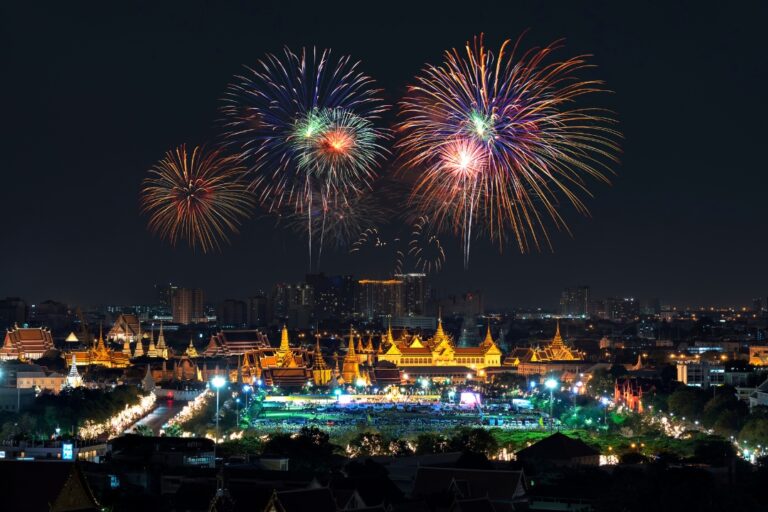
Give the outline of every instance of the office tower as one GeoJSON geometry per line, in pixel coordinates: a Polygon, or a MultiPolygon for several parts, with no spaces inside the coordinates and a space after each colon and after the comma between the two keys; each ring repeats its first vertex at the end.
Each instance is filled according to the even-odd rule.
{"type": "Polygon", "coordinates": [[[421,316],[426,314],[426,300],[428,292],[426,274],[420,273],[411,273],[407,274],[398,274],[393,277],[403,282],[403,314],[409,316],[421,316]]]}
{"type": "Polygon", "coordinates": [[[217,319],[220,326],[227,328],[239,328],[244,327],[247,323],[247,307],[246,302],[234,299],[225,299],[219,306],[217,309],[217,319]]]}
{"type": "Polygon", "coordinates": [[[18,297],[7,297],[7,298],[0,300],[0,329],[6,329],[14,326],[15,324],[22,325],[27,322],[28,316],[28,308],[25,301],[18,297]]]}
{"type": "Polygon", "coordinates": [[[272,291],[271,301],[273,314],[273,320],[286,323],[293,328],[307,328],[311,322],[312,313],[314,302],[314,294],[312,286],[305,283],[294,284],[278,283],[272,291]]]}
{"type": "Polygon", "coordinates": [[[158,306],[161,314],[171,314],[173,296],[178,287],[170,283],[166,284],[155,284],[155,288],[158,302],[158,306]]]}
{"type": "Polygon", "coordinates": [[[259,327],[267,325],[269,321],[268,314],[268,301],[266,295],[259,293],[259,294],[252,296],[247,299],[247,305],[246,318],[247,324],[251,327],[259,327]]]}
{"type": "Polygon", "coordinates": [[[375,279],[363,279],[358,281],[360,315],[364,318],[371,320],[381,317],[391,317],[402,316],[403,312],[403,281],[398,279],[377,280],[375,279]]]}
{"type": "Polygon", "coordinates": [[[171,300],[173,321],[182,324],[188,324],[201,322],[205,320],[203,305],[203,290],[196,288],[178,288],[174,290],[171,300]]]}
{"type": "Polygon", "coordinates": [[[658,298],[652,298],[650,299],[646,299],[642,301],[640,309],[640,314],[648,316],[654,316],[659,315],[661,310],[660,301],[658,298]]]}
{"type": "Polygon", "coordinates": [[[577,287],[567,288],[561,293],[560,303],[561,315],[573,317],[587,317],[590,313],[589,307],[590,303],[590,287],[582,285],[577,287]]]}

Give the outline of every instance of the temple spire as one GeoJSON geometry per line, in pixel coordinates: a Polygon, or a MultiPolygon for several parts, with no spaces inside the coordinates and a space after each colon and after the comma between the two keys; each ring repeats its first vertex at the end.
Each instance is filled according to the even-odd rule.
{"type": "Polygon", "coordinates": [[[560,333],[559,318],[557,321],[556,328],[556,332],[552,341],[551,346],[554,347],[560,347],[563,345],[563,341],[562,337],[560,333]]]}
{"type": "Polygon", "coordinates": [[[289,339],[287,327],[284,323],[281,333],[281,339],[280,344],[279,351],[286,352],[290,350],[289,343],[289,339]]]}
{"type": "Polygon", "coordinates": [[[76,364],[76,357],[74,353],[72,356],[72,362],[67,378],[66,377],[67,386],[74,388],[82,385],[82,379],[77,369],[76,364]]]}
{"type": "Polygon", "coordinates": [[[352,356],[356,355],[355,351],[354,342],[354,331],[352,325],[350,325],[349,342],[348,351],[348,355],[352,355],[352,356]]]}
{"type": "Polygon", "coordinates": [[[386,336],[386,342],[389,344],[393,344],[394,342],[391,325],[391,318],[388,322],[388,326],[386,336]]]}
{"type": "Polygon", "coordinates": [[[489,345],[494,343],[494,341],[492,337],[490,326],[490,321],[488,321],[487,328],[487,330],[485,338],[483,342],[484,345],[489,345]]]}

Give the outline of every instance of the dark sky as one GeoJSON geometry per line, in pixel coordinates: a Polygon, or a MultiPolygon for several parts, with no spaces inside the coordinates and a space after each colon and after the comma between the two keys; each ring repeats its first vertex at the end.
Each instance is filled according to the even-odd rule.
{"type": "MultiPolygon", "coordinates": [[[[529,46],[566,38],[565,56],[588,52],[613,94],[602,103],[617,111],[624,137],[622,161],[612,187],[595,184],[589,220],[567,212],[574,238],[555,232],[554,251],[521,255],[511,246],[502,253],[483,242],[475,242],[469,271],[462,268],[459,242],[445,237],[449,264],[434,280],[441,290],[485,289],[490,304],[515,306],[554,305],[562,286],[590,283],[596,295],[658,296],[665,302],[697,304],[741,304],[768,293],[765,224],[766,61],[765,27],[768,11],[765,2],[589,2],[583,1],[423,2],[207,2],[188,0],[176,2],[49,2],[4,2],[0,10],[2,116],[0,205],[3,215],[0,255],[0,295],[18,295],[34,301],[52,298],[73,303],[126,303],[153,299],[152,283],[169,280],[205,289],[208,298],[243,297],[278,280],[300,281],[307,266],[304,239],[265,220],[251,221],[222,253],[203,255],[181,246],[174,249],[148,234],[138,211],[138,189],[147,169],[168,149],[180,143],[200,144],[214,138],[218,102],[231,76],[269,51],[311,44],[354,55],[387,91],[387,100],[394,103],[425,62],[437,62],[442,52],[483,31],[491,48],[527,29],[529,46]]],[[[362,273],[384,263],[362,262],[339,251],[325,256],[325,271],[362,273]]]]}

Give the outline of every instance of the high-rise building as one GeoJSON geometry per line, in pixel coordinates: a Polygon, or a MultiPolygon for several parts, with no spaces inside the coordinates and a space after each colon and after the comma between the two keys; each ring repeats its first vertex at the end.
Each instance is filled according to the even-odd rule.
{"type": "Polygon", "coordinates": [[[28,307],[25,301],[18,297],[7,297],[7,298],[0,300],[0,329],[3,330],[14,326],[15,324],[22,325],[27,322],[28,316],[28,307]]]}
{"type": "Polygon", "coordinates": [[[219,306],[217,309],[217,316],[218,324],[226,328],[240,328],[246,326],[247,322],[247,307],[246,302],[234,299],[225,299],[219,306]]]}
{"type": "Polygon", "coordinates": [[[250,327],[259,327],[267,325],[269,321],[268,314],[268,301],[266,295],[260,293],[250,297],[247,300],[246,321],[250,327]]]}
{"type": "Polygon", "coordinates": [[[202,322],[206,320],[204,313],[203,300],[203,290],[196,288],[178,288],[174,290],[171,301],[173,322],[184,324],[188,324],[202,322]]]}
{"type": "Polygon", "coordinates": [[[173,296],[178,287],[170,283],[166,284],[155,284],[155,288],[157,296],[158,304],[161,314],[171,314],[173,296]]]}
{"type": "Polygon", "coordinates": [[[314,301],[314,294],[312,286],[304,283],[294,284],[278,283],[273,290],[271,299],[272,311],[272,320],[276,320],[280,322],[287,322],[290,327],[295,328],[305,328],[309,326],[311,319],[314,301]]]}
{"type": "Polygon", "coordinates": [[[609,297],[601,301],[596,303],[595,316],[601,319],[608,320],[624,320],[633,319],[639,316],[641,311],[640,305],[638,300],[630,297],[626,298],[621,298],[609,297]]]}
{"type": "Polygon", "coordinates": [[[567,288],[561,293],[560,304],[561,315],[573,317],[587,317],[590,313],[589,307],[590,303],[590,287],[582,285],[577,287],[567,288]]]}
{"type": "Polygon", "coordinates": [[[428,292],[427,275],[422,273],[410,273],[406,274],[398,274],[393,277],[403,282],[403,314],[409,316],[421,316],[426,314],[426,303],[428,292]]]}
{"type": "Polygon", "coordinates": [[[660,314],[661,310],[660,300],[657,298],[652,298],[650,299],[646,299],[641,302],[640,310],[640,314],[648,316],[656,316],[660,314]]]}
{"type": "Polygon", "coordinates": [[[403,281],[398,279],[388,279],[384,280],[372,279],[363,279],[358,281],[359,297],[358,303],[361,316],[369,320],[373,320],[377,318],[385,316],[392,317],[403,315],[403,281]]]}
{"type": "Polygon", "coordinates": [[[312,287],[314,304],[313,317],[318,320],[337,319],[346,319],[352,317],[355,312],[355,298],[356,282],[352,275],[327,276],[322,273],[318,274],[307,274],[306,279],[306,284],[312,287]]]}
{"type": "Polygon", "coordinates": [[[29,310],[28,323],[37,326],[44,326],[50,328],[54,335],[59,334],[70,327],[73,317],[67,305],[63,303],[51,300],[48,300],[32,305],[29,310]]]}

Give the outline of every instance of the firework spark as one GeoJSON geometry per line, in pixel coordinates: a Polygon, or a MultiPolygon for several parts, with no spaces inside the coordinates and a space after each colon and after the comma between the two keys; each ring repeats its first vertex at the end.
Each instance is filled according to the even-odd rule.
{"type": "Polygon", "coordinates": [[[148,227],[153,233],[167,240],[174,246],[182,238],[193,248],[200,247],[203,252],[220,248],[221,242],[229,242],[228,233],[237,233],[239,224],[247,218],[255,203],[242,177],[245,170],[234,157],[224,156],[218,151],[207,152],[204,148],[196,147],[189,154],[184,144],[167,153],[164,158],[154,165],[143,182],[141,193],[141,209],[149,218],[148,227]]]}
{"type": "Polygon", "coordinates": [[[561,197],[582,213],[588,212],[578,193],[588,194],[585,177],[605,181],[619,150],[616,140],[621,136],[612,126],[615,122],[608,111],[579,105],[585,95],[603,91],[601,82],[575,78],[578,72],[588,67],[586,55],[548,63],[548,57],[561,46],[557,43],[516,55],[517,46],[505,40],[497,55],[485,49],[481,36],[466,45],[464,54],[455,49],[446,52],[444,62],[438,66],[427,65],[400,105],[403,121],[397,126],[402,136],[398,144],[403,167],[419,173],[411,197],[419,212],[430,217],[441,229],[449,229],[462,236],[465,267],[468,263],[473,230],[487,231],[493,241],[502,242],[510,230],[522,253],[539,245],[542,239],[549,243],[545,222],[548,217],[557,228],[567,228],[559,210],[561,197]]]}
{"type": "MultiPolygon", "coordinates": [[[[293,213],[285,215],[283,219],[297,232],[304,233],[311,227],[313,231],[312,236],[317,240],[318,252],[318,265],[324,247],[328,246],[339,247],[352,247],[368,226],[384,224],[388,219],[388,209],[381,207],[373,192],[368,192],[352,196],[342,202],[341,200],[327,203],[323,209],[317,208],[312,213],[311,222],[307,222],[305,215],[293,213]]],[[[315,204],[320,204],[321,200],[317,192],[313,200],[315,204]]]]}
{"type": "Polygon", "coordinates": [[[367,251],[386,254],[391,261],[393,266],[393,274],[399,274],[403,273],[405,253],[401,248],[401,240],[398,236],[393,237],[389,237],[382,234],[378,228],[372,227],[363,231],[358,238],[352,245],[350,250],[350,254],[366,255],[367,251]]]}
{"type": "Polygon", "coordinates": [[[438,237],[430,231],[428,217],[422,216],[414,223],[413,230],[409,244],[408,255],[415,259],[415,267],[417,271],[429,274],[440,271],[445,260],[445,253],[438,237]]]}
{"type": "Polygon", "coordinates": [[[376,169],[386,153],[382,144],[389,132],[375,127],[374,123],[386,107],[382,102],[371,78],[359,71],[358,64],[346,56],[334,59],[329,50],[320,51],[303,49],[297,54],[286,48],[282,55],[267,55],[255,68],[249,68],[228,87],[222,109],[226,144],[240,154],[248,166],[259,203],[269,211],[280,215],[301,214],[306,217],[311,265],[313,223],[314,213],[331,211],[352,201],[352,196],[369,189],[376,176],[376,169]]]}

